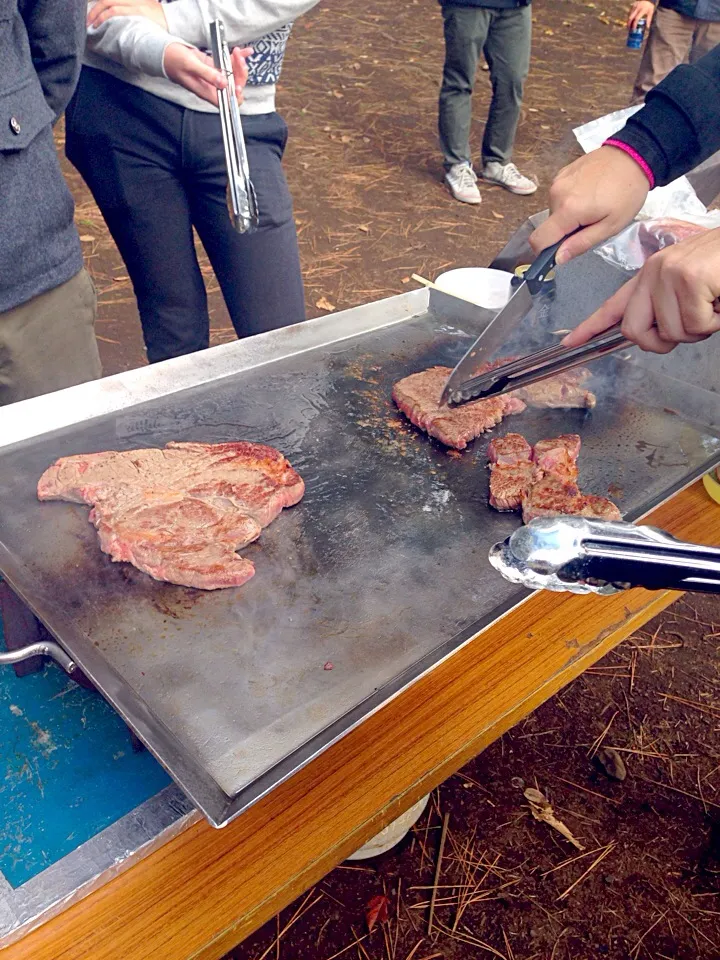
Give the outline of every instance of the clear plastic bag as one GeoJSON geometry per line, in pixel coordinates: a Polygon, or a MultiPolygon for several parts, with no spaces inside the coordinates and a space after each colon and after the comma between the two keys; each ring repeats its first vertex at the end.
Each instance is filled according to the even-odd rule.
{"type": "Polygon", "coordinates": [[[649,257],[666,247],[720,226],[720,211],[713,211],[696,217],[685,219],[666,217],[636,221],[600,247],[595,252],[608,262],[629,271],[639,270],[649,257]]]}

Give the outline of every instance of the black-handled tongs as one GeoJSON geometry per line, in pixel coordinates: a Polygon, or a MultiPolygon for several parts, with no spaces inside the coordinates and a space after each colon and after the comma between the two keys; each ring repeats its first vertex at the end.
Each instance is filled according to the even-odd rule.
{"type": "Polygon", "coordinates": [[[215,20],[210,23],[211,48],[215,67],[223,73],[227,81],[226,87],[218,92],[218,100],[228,179],[228,204],[231,220],[235,229],[240,233],[250,233],[259,225],[259,216],[255,191],[251,180],[234,79],[231,59],[222,21],[215,20]]]}
{"type": "Polygon", "coordinates": [[[563,516],[555,518],[539,518],[520,528],[504,541],[493,546],[489,555],[490,562],[506,579],[533,589],[587,593],[610,594],[633,587],[715,593],[720,593],[720,549],[681,541],[653,527],[578,517],[563,516]]]}

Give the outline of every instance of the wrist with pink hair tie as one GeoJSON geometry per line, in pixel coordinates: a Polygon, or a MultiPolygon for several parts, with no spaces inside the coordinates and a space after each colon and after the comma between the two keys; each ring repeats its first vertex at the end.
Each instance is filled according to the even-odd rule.
{"type": "Polygon", "coordinates": [[[651,189],[655,188],[655,177],[649,165],[637,151],[623,142],[609,137],[603,144],[603,146],[611,146],[621,150],[633,159],[640,167],[647,178],[651,189]]]}

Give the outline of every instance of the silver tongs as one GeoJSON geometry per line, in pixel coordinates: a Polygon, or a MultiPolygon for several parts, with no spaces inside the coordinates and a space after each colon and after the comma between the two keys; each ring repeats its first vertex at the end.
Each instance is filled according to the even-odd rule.
{"type": "Polygon", "coordinates": [[[225,35],[223,21],[215,20],[210,23],[211,48],[215,67],[223,73],[227,81],[226,88],[217,92],[228,179],[228,204],[231,220],[235,229],[240,233],[250,233],[259,225],[259,217],[256,194],[251,180],[234,79],[230,54],[225,35]]]}
{"type": "Polygon", "coordinates": [[[548,378],[611,353],[634,346],[620,331],[619,327],[614,327],[575,347],[568,347],[558,344],[522,358],[515,360],[465,381],[457,392],[451,396],[451,402],[459,403],[501,395],[548,378]]]}
{"type": "Polygon", "coordinates": [[[608,595],[634,587],[714,593],[720,593],[720,549],[681,541],[654,527],[579,517],[562,516],[554,518],[539,518],[520,528],[504,541],[494,545],[489,552],[490,563],[509,581],[534,589],[608,595]]]}

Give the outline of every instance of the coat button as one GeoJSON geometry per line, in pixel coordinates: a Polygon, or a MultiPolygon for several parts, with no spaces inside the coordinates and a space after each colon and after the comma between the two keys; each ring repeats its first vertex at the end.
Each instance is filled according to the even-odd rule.
{"type": "Polygon", "coordinates": [[[21,126],[17,118],[13,116],[9,121],[9,126],[13,134],[19,135],[21,131],[21,126]]]}

